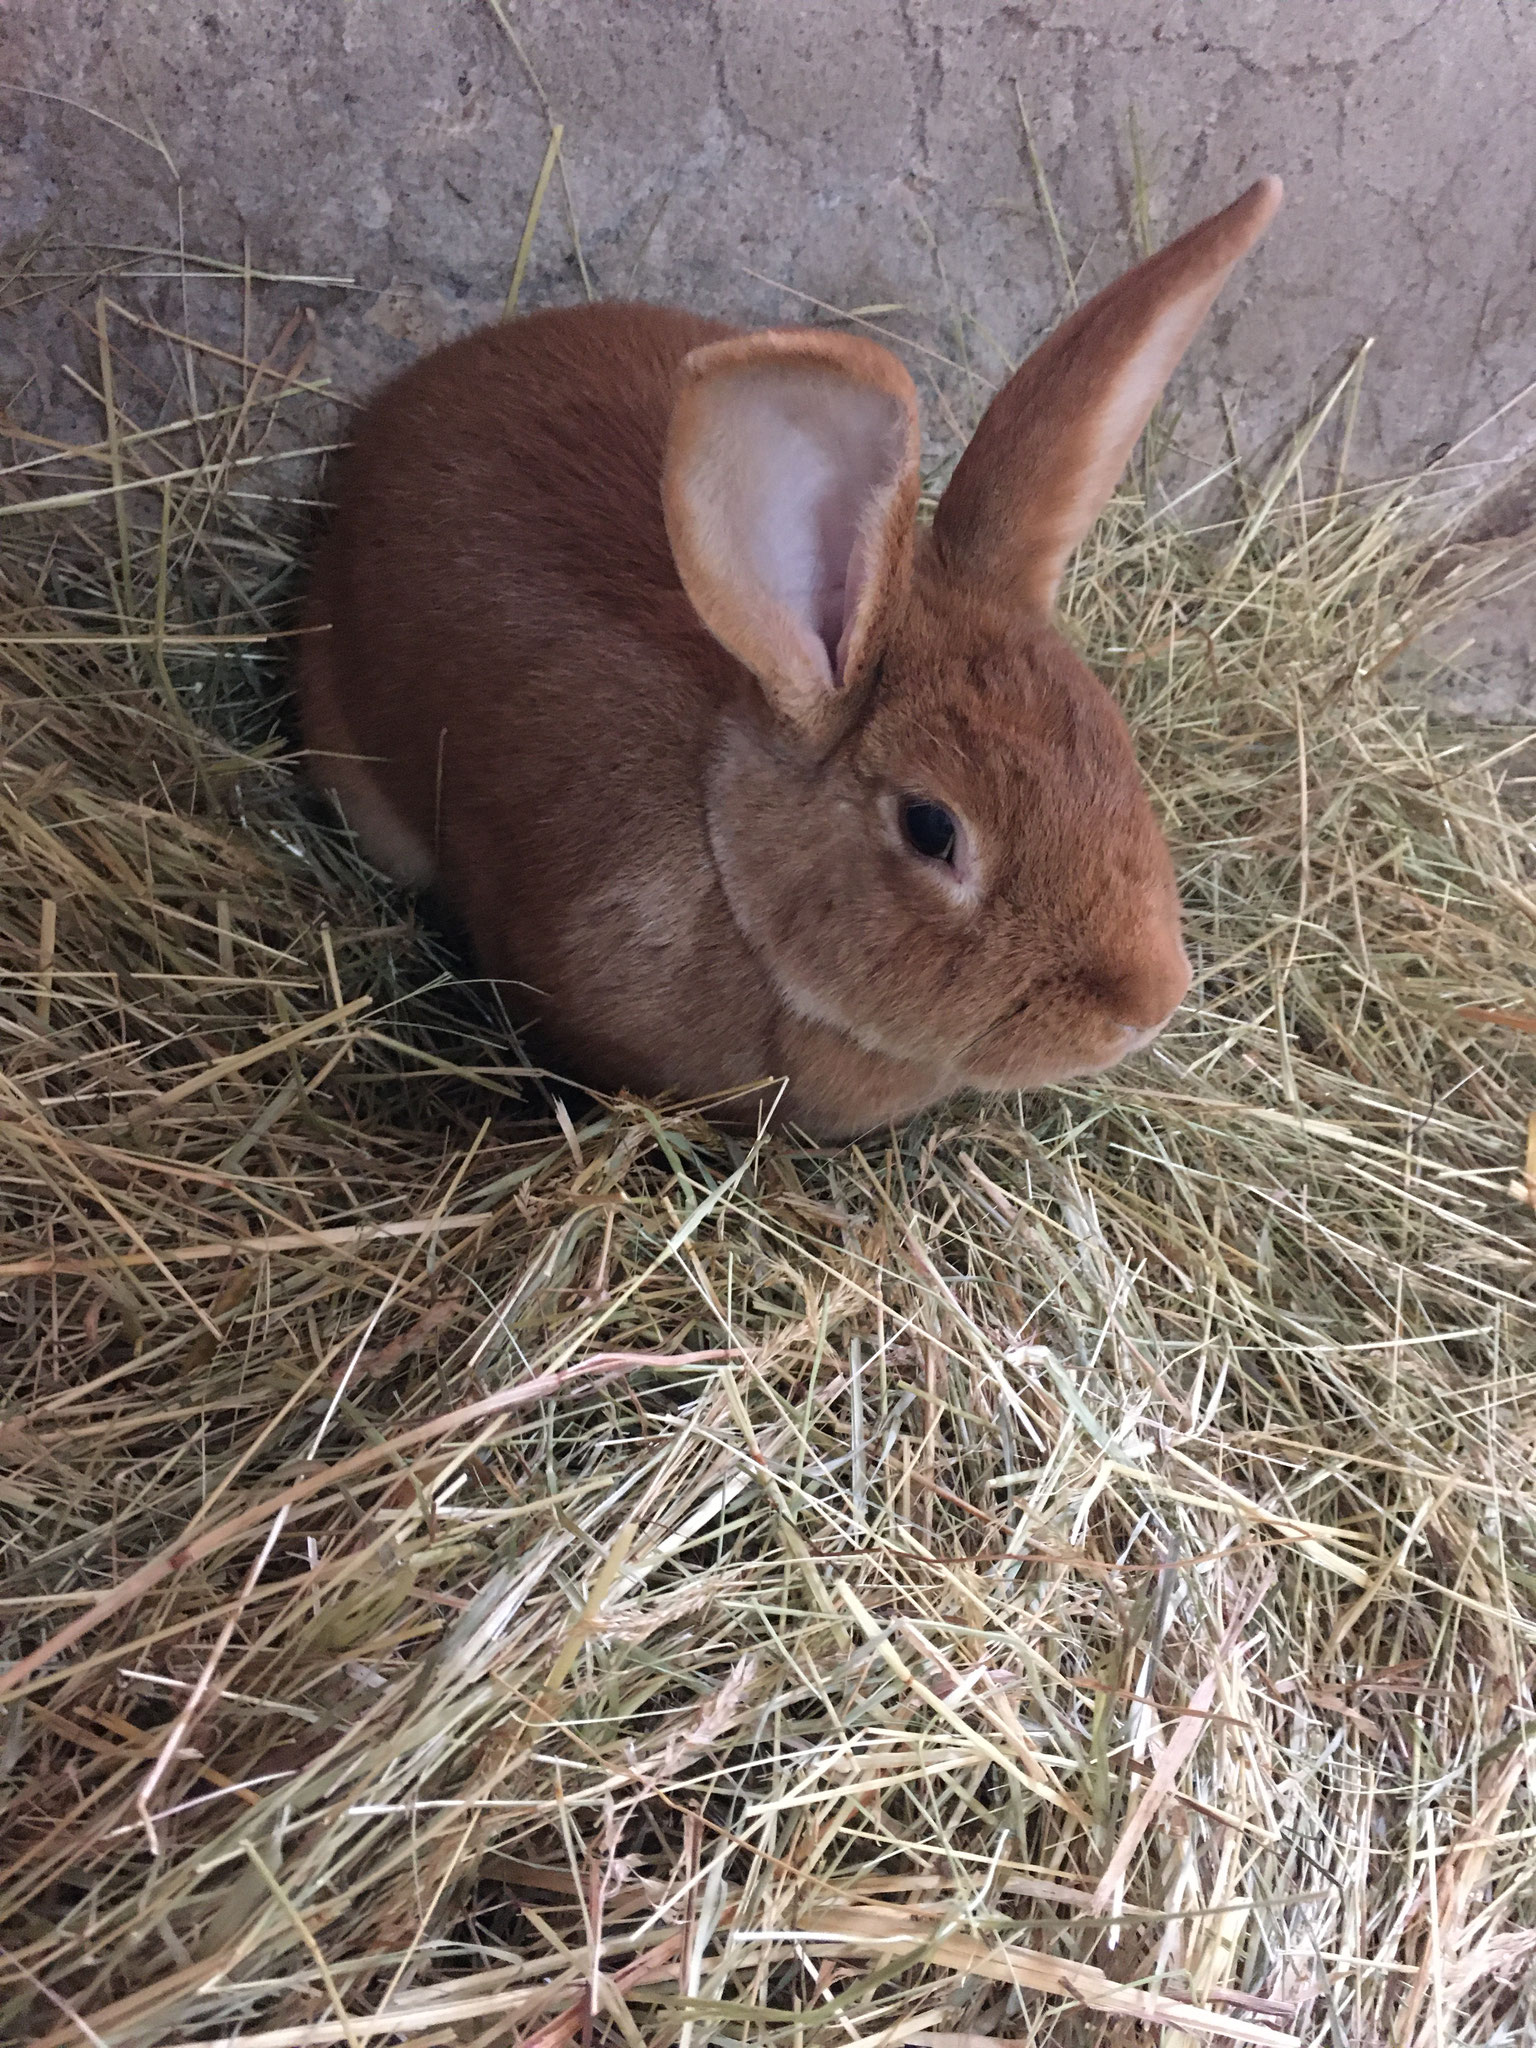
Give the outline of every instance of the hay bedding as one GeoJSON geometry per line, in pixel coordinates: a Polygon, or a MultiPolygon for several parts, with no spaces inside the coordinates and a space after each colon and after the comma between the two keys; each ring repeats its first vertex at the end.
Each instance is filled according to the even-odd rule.
{"type": "Polygon", "coordinates": [[[58,449],[13,432],[0,509],[5,1404],[0,2038],[54,2043],[971,2042],[1473,2043],[1529,2040],[1535,1935],[1527,1735],[1536,1622],[1531,1180],[1534,865],[1485,744],[1435,734],[1386,696],[1390,662],[1455,588],[1416,567],[1399,498],[1301,500],[1287,466],[1222,529],[1191,538],[1126,494],[1079,562],[1068,602],[1075,632],[1126,698],[1181,859],[1200,974],[1161,1048],[1102,1083],[946,1111],[863,1148],[726,1150],[701,1116],[621,1101],[572,1124],[506,1050],[491,1006],[306,803],[272,727],[292,610],[304,325],[257,349],[159,337],[128,314],[156,301],[124,280],[80,313],[101,438],[58,449]]]}

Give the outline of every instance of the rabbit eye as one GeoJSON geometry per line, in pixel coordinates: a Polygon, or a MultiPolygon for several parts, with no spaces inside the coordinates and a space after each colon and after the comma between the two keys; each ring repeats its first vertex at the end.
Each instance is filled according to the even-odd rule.
{"type": "Polygon", "coordinates": [[[958,830],[955,819],[947,809],[939,804],[909,798],[902,801],[900,816],[903,832],[912,849],[924,857],[953,864],[956,850],[958,830]]]}

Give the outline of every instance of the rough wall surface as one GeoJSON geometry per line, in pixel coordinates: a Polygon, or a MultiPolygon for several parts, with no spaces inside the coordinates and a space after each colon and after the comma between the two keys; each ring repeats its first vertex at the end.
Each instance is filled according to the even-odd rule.
{"type": "MultiPolygon", "coordinates": [[[[1449,477],[1499,477],[1536,445],[1536,407],[1517,396],[1536,375],[1536,8],[1527,0],[662,0],[502,0],[404,0],[5,0],[1,7],[0,244],[30,236],[195,250],[318,281],[290,288],[319,311],[325,368],[354,392],[407,355],[496,312],[504,296],[552,115],[565,123],[564,166],[588,272],[599,292],[675,299],[751,321],[796,316],[811,302],[914,307],[930,342],[993,375],[1061,310],[1062,267],[1025,149],[1023,109],[1055,204],[1067,261],[1092,286],[1134,254],[1133,118],[1154,238],[1186,225],[1271,168],[1286,177],[1289,203],[1195,350],[1183,388],[1193,422],[1214,420],[1213,392],[1238,396],[1243,435],[1258,442],[1290,422],[1367,335],[1375,338],[1351,451],[1358,466],[1381,475],[1442,455],[1449,477]]],[[[0,402],[67,408],[56,338],[22,316],[0,340],[0,402]]],[[[524,302],[576,297],[583,290],[558,179],[536,233],[524,302]]],[[[234,296],[228,283],[202,281],[204,301],[234,296]]]]}

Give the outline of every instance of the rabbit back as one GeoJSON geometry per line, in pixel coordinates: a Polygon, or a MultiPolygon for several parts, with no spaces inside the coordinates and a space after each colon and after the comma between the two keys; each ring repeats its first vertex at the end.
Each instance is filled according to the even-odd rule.
{"type": "Polygon", "coordinates": [[[369,857],[407,884],[436,883],[472,934],[480,967],[501,984],[515,1019],[557,1020],[551,1050],[596,1085],[652,1091],[746,1084],[772,1067],[772,1001],[713,881],[699,775],[719,708],[741,689],[740,668],[704,629],[681,588],[662,518],[660,476],[678,367],[686,354],[735,330],[667,309],[609,304],[543,313],[474,334],[413,366],[365,410],[341,470],[338,513],[317,557],[300,672],[300,698],[313,776],[332,791],[369,857]]]}

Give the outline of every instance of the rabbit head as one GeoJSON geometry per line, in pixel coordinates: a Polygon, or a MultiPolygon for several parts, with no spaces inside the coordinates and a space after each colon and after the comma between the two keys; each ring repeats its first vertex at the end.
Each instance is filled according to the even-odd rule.
{"type": "Polygon", "coordinates": [[[710,844],[734,919],[791,1013],[842,1032],[868,1051],[930,1069],[950,1087],[1021,1088],[1104,1068],[1153,1038],[1189,987],[1173,868],[1114,700],[1051,624],[1051,605],[1067,560],[1109,499],[1156,401],[1231,268],[1267,225],[1280,200],[1279,180],[1270,179],[1130,272],[1071,316],[995,396],[940,501],[930,531],[915,530],[920,448],[915,391],[904,367],[870,340],[804,329],[748,334],[698,348],[684,361],[666,451],[662,496],[672,555],[693,610],[752,679],[723,720],[704,786],[710,844]]]}

